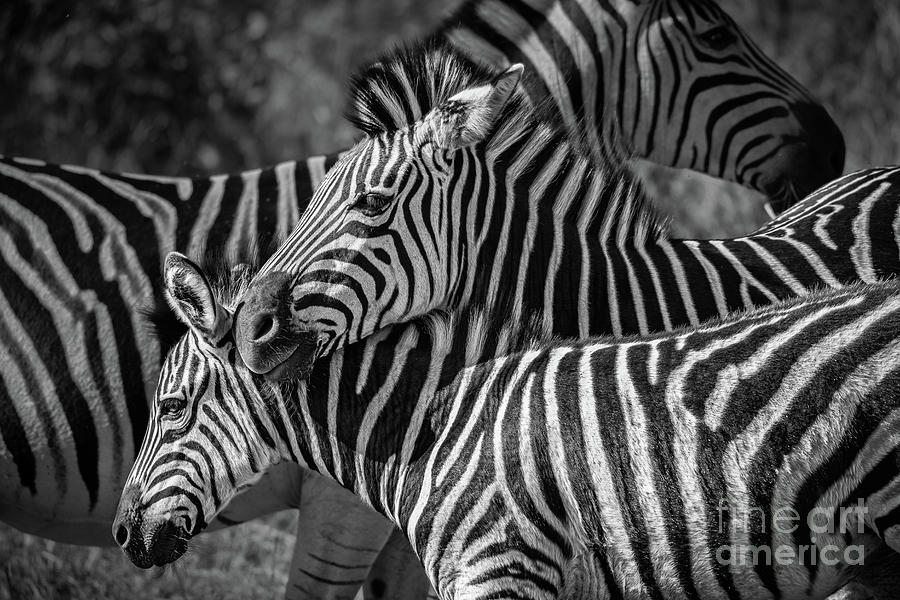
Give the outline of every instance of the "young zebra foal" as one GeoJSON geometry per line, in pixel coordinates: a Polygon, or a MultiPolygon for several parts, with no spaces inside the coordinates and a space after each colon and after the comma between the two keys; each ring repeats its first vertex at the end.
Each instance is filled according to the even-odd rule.
{"type": "Polygon", "coordinates": [[[117,526],[127,532],[126,553],[180,556],[188,542],[234,493],[273,463],[293,460],[335,479],[398,524],[410,540],[441,598],[823,598],[855,578],[872,577],[883,557],[900,548],[896,494],[900,398],[900,286],[893,282],[850,287],[664,334],[618,340],[607,338],[539,344],[475,365],[461,365],[449,350],[454,328],[464,327],[473,346],[486,344],[480,319],[427,317],[383,330],[316,363],[309,381],[275,386],[240,364],[230,328],[233,306],[189,260],[173,253],[166,262],[167,293],[178,317],[189,329],[167,357],[154,404],[151,424],[117,512],[117,526]]]}

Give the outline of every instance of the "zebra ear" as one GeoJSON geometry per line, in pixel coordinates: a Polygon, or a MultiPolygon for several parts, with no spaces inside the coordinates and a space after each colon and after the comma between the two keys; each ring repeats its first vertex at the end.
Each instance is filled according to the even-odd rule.
{"type": "Polygon", "coordinates": [[[231,326],[231,317],[228,311],[221,307],[215,298],[212,288],[200,267],[180,253],[170,252],[166,257],[164,269],[165,295],[170,306],[181,321],[198,332],[210,343],[214,345],[228,332],[231,326]]]}
{"type": "Polygon", "coordinates": [[[475,144],[485,139],[494,127],[499,116],[512,95],[521,78],[523,71],[523,65],[517,62],[495,77],[491,83],[461,91],[436,108],[431,116],[433,127],[433,140],[440,147],[447,150],[454,150],[475,144]]]}

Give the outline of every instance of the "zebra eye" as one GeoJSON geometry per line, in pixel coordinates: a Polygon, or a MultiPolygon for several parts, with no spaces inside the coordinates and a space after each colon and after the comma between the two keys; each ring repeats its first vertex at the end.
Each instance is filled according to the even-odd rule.
{"type": "Polygon", "coordinates": [[[391,196],[378,192],[369,191],[360,193],[351,204],[350,208],[360,212],[366,216],[373,217],[380,215],[388,208],[392,200],[391,196]]]}
{"type": "Polygon", "coordinates": [[[709,48],[716,51],[721,51],[733,44],[738,40],[729,27],[725,26],[718,26],[698,35],[701,42],[709,48]]]}
{"type": "Polygon", "coordinates": [[[171,417],[175,418],[181,415],[186,407],[187,402],[183,397],[177,396],[168,396],[163,398],[159,402],[159,412],[161,417],[171,417]]]}

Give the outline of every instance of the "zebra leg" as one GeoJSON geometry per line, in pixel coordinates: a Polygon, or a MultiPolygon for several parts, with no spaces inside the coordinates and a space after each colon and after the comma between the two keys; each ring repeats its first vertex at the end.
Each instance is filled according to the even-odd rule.
{"type": "Polygon", "coordinates": [[[357,599],[373,600],[401,598],[421,600],[425,598],[437,597],[433,590],[422,566],[406,538],[399,529],[394,528],[370,572],[364,587],[357,599]]]}
{"type": "Polygon", "coordinates": [[[370,569],[387,541],[394,527],[392,523],[365,505],[350,492],[316,474],[309,472],[304,478],[300,507],[297,538],[286,595],[287,600],[315,599],[352,600],[365,582],[370,569]]]}
{"type": "Polygon", "coordinates": [[[304,483],[304,469],[295,463],[283,462],[272,467],[252,486],[236,496],[217,516],[207,529],[211,531],[219,529],[223,526],[231,526],[284,510],[297,508],[301,500],[301,490],[304,483]]]}

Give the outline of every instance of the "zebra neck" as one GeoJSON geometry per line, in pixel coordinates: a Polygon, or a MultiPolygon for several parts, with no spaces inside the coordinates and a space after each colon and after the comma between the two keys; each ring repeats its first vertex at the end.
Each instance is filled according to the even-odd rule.
{"type": "MultiPolygon", "coordinates": [[[[546,139],[547,132],[537,129],[486,157],[492,179],[488,184],[477,168],[468,169],[474,185],[493,190],[493,198],[468,200],[477,203],[477,210],[465,205],[460,209],[472,220],[467,229],[476,235],[466,246],[468,255],[459,261],[465,267],[447,305],[457,312],[475,307],[486,311],[490,337],[498,343],[495,349],[488,343],[481,358],[488,358],[507,349],[505,328],[526,329],[537,319],[538,330],[542,336],[568,337],[622,333],[608,313],[611,305],[609,297],[616,292],[615,280],[627,276],[623,248],[651,243],[665,233],[635,177],[623,167],[602,165],[580,153],[562,134],[546,139]]],[[[458,344],[456,349],[468,357],[466,363],[474,363],[471,349],[458,344]]]]}
{"type": "Polygon", "coordinates": [[[439,380],[442,367],[448,355],[445,328],[430,332],[427,324],[419,321],[384,329],[363,341],[349,346],[318,362],[308,380],[297,385],[285,413],[289,420],[285,427],[291,430],[284,457],[324,474],[355,493],[381,513],[395,520],[404,473],[419,460],[433,438],[435,425],[441,413],[437,399],[444,384],[439,380]]]}
{"type": "MultiPolygon", "coordinates": [[[[497,186],[497,196],[484,203],[470,229],[480,232],[465,263],[478,266],[466,274],[468,280],[450,304],[455,310],[473,306],[483,307],[489,315],[490,337],[498,347],[485,346],[484,360],[505,350],[503,325],[536,316],[538,329],[543,336],[576,337],[611,334],[617,337],[668,330],[795,296],[824,285],[835,287],[860,279],[870,281],[876,278],[869,259],[857,257],[870,244],[863,235],[854,245],[832,243],[822,232],[850,231],[861,213],[855,198],[848,198],[842,211],[835,211],[830,196],[815,197],[781,223],[746,237],[727,240],[680,240],[670,238],[646,204],[645,196],[629,174],[589,167],[566,143],[537,145],[526,137],[495,162],[510,165],[499,171],[495,181],[517,181],[521,175],[529,186],[497,186]],[[537,148],[530,152],[521,151],[520,145],[537,148]]],[[[454,352],[472,354],[460,338],[454,352]]]]}
{"type": "MultiPolygon", "coordinates": [[[[494,368],[493,364],[468,366],[465,359],[484,354],[488,329],[485,314],[471,313],[429,316],[409,323],[386,328],[361,342],[350,345],[317,363],[307,382],[299,384],[285,415],[291,415],[287,426],[294,434],[283,448],[285,457],[326,475],[355,493],[381,513],[401,525],[408,507],[408,498],[436,439],[445,435],[447,423],[451,421],[449,398],[458,394],[455,403],[467,404],[476,399],[465,396],[473,378],[486,380],[494,368]],[[453,343],[458,338],[466,338],[475,350],[470,355],[453,353],[453,343]]],[[[528,329],[506,328],[507,339],[524,348],[531,344],[528,329]]]]}

